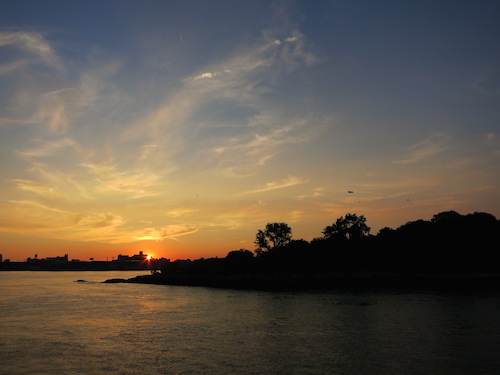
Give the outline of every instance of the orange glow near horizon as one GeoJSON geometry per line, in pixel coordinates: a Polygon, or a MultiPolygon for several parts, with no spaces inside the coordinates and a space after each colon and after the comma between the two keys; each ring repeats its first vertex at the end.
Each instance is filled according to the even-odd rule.
{"type": "MultiPolygon", "coordinates": [[[[172,260],[223,257],[237,249],[255,250],[255,234],[270,222],[286,222],[292,229],[292,239],[309,241],[321,236],[323,229],[349,213],[365,216],[373,236],[383,227],[395,228],[417,219],[429,220],[440,212],[453,210],[463,215],[478,211],[500,216],[500,112],[497,108],[499,86],[498,73],[486,67],[499,65],[496,40],[490,36],[499,26],[488,7],[471,5],[480,22],[469,28],[468,43],[463,43],[460,33],[442,33],[460,22],[472,22],[467,7],[458,7],[452,18],[430,24],[420,22],[420,12],[408,12],[406,5],[394,5],[390,12],[379,9],[381,18],[371,16],[372,6],[355,8],[360,17],[353,18],[350,7],[338,7],[334,1],[318,6],[255,3],[246,14],[233,12],[252,28],[232,28],[232,38],[219,38],[221,26],[231,28],[237,23],[224,12],[216,12],[217,21],[206,26],[205,12],[185,12],[183,4],[163,1],[144,9],[138,1],[123,8],[120,2],[112,2],[95,22],[96,33],[87,33],[78,12],[66,12],[67,23],[52,15],[59,9],[57,2],[32,2],[37,18],[25,17],[22,2],[10,2],[13,16],[0,32],[0,74],[0,252],[5,260],[24,262],[27,258],[65,256],[80,261],[116,259],[118,254],[133,256],[143,249],[141,260],[165,258],[172,260]],[[163,14],[179,14],[179,21],[193,25],[193,31],[182,47],[172,35],[180,33],[175,22],[164,22],[163,14]],[[390,33],[363,22],[366,16],[396,26],[407,16],[416,28],[399,27],[390,33]],[[339,15],[329,23],[321,22],[326,31],[318,34],[301,20],[321,20],[329,13],[339,15]],[[435,55],[433,35],[443,36],[439,58],[420,61],[417,57],[435,55]],[[375,31],[377,44],[367,43],[359,35],[375,31]],[[420,52],[409,59],[405,48],[391,48],[408,40],[408,50],[420,52]],[[209,42],[215,45],[209,56],[200,48],[209,42]],[[110,25],[117,28],[111,37],[93,39],[108,32],[110,25]],[[101,50],[96,64],[95,45],[101,50]],[[332,43],[330,35],[342,41],[332,43]]],[[[101,12],[98,2],[85,2],[88,12],[101,12]]],[[[431,17],[441,17],[441,9],[433,6],[431,17]]]]}

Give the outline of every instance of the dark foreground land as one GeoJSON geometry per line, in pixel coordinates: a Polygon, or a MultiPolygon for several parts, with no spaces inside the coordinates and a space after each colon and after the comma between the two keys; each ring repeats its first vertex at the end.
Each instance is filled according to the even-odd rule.
{"type": "Polygon", "coordinates": [[[114,279],[106,280],[105,283],[131,283],[190,286],[199,286],[236,289],[263,290],[306,291],[344,290],[349,291],[379,291],[383,290],[406,291],[500,291],[500,274],[462,275],[417,275],[385,274],[373,275],[361,274],[355,275],[347,274],[295,275],[286,274],[272,275],[268,274],[252,275],[179,275],[173,276],[157,274],[139,276],[129,279],[114,279]]]}
{"type": "Polygon", "coordinates": [[[384,228],[375,236],[369,235],[369,229],[364,222],[365,218],[350,214],[324,229],[324,236],[308,242],[304,240],[291,240],[291,230],[286,223],[269,223],[264,231],[259,229],[255,242],[258,247],[255,253],[244,249],[230,251],[225,258],[214,258],[191,260],[180,260],[166,264],[159,272],[126,280],[119,279],[106,282],[116,282],[218,287],[243,289],[308,290],[399,290],[500,291],[500,221],[490,214],[480,213],[461,215],[453,211],[438,213],[430,221],[420,220],[410,222],[396,229],[384,228]]]}

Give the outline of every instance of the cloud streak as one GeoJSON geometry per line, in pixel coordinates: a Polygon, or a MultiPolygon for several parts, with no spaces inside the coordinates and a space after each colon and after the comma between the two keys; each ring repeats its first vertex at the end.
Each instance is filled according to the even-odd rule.
{"type": "Polygon", "coordinates": [[[400,160],[393,161],[393,163],[398,164],[409,164],[421,162],[429,160],[444,152],[449,148],[448,143],[448,138],[446,135],[437,133],[430,136],[423,141],[415,144],[407,148],[407,154],[405,158],[400,160]]]}
{"type": "MultiPolygon", "coordinates": [[[[101,12],[90,33],[73,12],[65,13],[68,22],[54,24],[54,4],[32,5],[38,17],[36,26],[23,17],[23,29],[16,28],[15,19],[0,32],[0,144],[1,176],[0,227],[7,242],[13,233],[74,241],[134,244],[145,248],[150,243],[164,256],[177,249],[176,257],[192,257],[196,247],[213,249],[199,256],[217,256],[246,240],[251,249],[255,231],[270,221],[291,222],[298,237],[311,238],[338,216],[353,212],[382,219],[390,218],[401,225],[405,215],[428,214],[434,201],[477,210],[498,209],[499,116],[494,101],[498,76],[491,31],[499,26],[492,23],[486,28],[470,28],[469,42],[478,37],[482,51],[470,48],[453,33],[442,34],[449,21],[420,30],[420,16],[396,4],[389,13],[374,14],[373,21],[396,25],[403,14],[418,28],[377,35],[383,28],[368,27],[362,20],[373,15],[336,6],[327,2],[318,8],[302,2],[234,2],[221,13],[211,5],[155,2],[153,8],[85,5],[89,10],[101,12]],[[436,34],[442,37],[443,54],[423,62],[417,57],[436,53],[425,38],[436,34]],[[358,36],[373,33],[373,43],[364,43],[358,36]],[[463,86],[475,78],[484,77],[472,89],[463,86]],[[391,48],[403,39],[409,41],[406,49],[391,48]],[[180,43],[178,21],[184,24],[180,43]],[[137,22],[138,12],[148,23],[137,22]]],[[[13,15],[23,13],[22,4],[12,3],[13,15]]]]}
{"type": "Polygon", "coordinates": [[[256,189],[249,191],[245,193],[258,193],[281,189],[298,185],[307,183],[307,180],[299,177],[289,176],[282,180],[268,182],[265,184],[260,186],[256,189]]]}
{"type": "MultiPolygon", "coordinates": [[[[49,66],[58,70],[63,70],[63,66],[49,42],[39,33],[22,31],[10,32],[3,31],[5,32],[0,32],[0,47],[13,46],[24,50],[30,54],[38,57],[49,66]]],[[[26,59],[22,61],[24,62],[11,64],[11,69],[16,69],[22,66],[26,63],[26,59]]]]}
{"type": "Polygon", "coordinates": [[[195,226],[188,224],[174,224],[161,227],[148,227],[138,228],[130,227],[122,216],[111,212],[104,212],[82,213],[50,207],[35,201],[23,200],[5,202],[0,208],[0,213],[14,206],[18,215],[10,217],[8,221],[4,219],[0,220],[0,231],[5,231],[23,233],[35,231],[38,236],[54,238],[65,240],[75,240],[119,244],[148,240],[161,241],[167,239],[175,239],[180,236],[196,233],[199,229],[195,226]]]}

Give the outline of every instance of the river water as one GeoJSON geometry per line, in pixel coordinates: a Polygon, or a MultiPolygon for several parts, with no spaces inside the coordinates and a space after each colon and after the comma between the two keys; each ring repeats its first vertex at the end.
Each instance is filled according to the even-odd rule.
{"type": "Polygon", "coordinates": [[[500,293],[467,294],[374,292],[366,293],[331,292],[325,293],[244,291],[195,287],[130,284],[102,284],[105,279],[137,276],[141,271],[115,271],[111,272],[0,272],[0,374],[7,374],[325,374],[500,374],[500,293]]]}

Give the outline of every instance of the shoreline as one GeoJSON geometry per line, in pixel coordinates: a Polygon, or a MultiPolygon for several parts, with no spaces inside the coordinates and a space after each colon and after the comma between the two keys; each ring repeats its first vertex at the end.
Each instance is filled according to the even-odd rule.
{"type": "Polygon", "coordinates": [[[367,291],[394,290],[399,291],[500,291],[500,274],[441,275],[413,274],[406,275],[400,274],[327,274],[315,275],[271,274],[219,275],[162,275],[158,273],[150,275],[143,275],[128,279],[109,279],[103,283],[133,283],[163,285],[214,287],[215,288],[261,290],[306,291],[336,290],[367,291]]]}
{"type": "Polygon", "coordinates": [[[144,271],[151,272],[151,269],[143,268],[145,269],[139,268],[81,268],[83,269],[77,268],[46,268],[44,269],[0,269],[0,272],[59,272],[99,272],[122,271],[144,271]]]}

